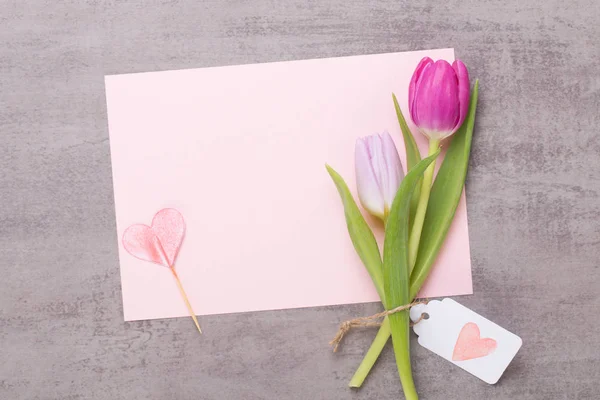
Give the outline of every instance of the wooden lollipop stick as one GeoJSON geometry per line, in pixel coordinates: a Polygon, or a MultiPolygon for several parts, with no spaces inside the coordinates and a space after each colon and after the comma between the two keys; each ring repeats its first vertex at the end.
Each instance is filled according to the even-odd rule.
{"type": "Polygon", "coordinates": [[[191,305],[178,276],[174,267],[170,268],[172,272],[181,294],[191,316],[200,334],[202,334],[202,333],[201,329],[191,305]]]}

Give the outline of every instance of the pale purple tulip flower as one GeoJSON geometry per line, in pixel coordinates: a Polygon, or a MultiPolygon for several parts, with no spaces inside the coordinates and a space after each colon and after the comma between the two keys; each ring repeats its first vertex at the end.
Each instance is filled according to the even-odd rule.
{"type": "Polygon", "coordinates": [[[439,60],[435,62],[429,57],[424,57],[418,65],[412,77],[409,88],[409,109],[412,120],[423,134],[432,140],[442,140],[457,131],[464,121],[469,109],[470,87],[468,70],[462,61],[456,60],[451,66],[446,60],[439,60]]]}
{"type": "Polygon", "coordinates": [[[394,143],[390,135],[385,131],[382,135],[377,134],[363,138],[357,139],[355,150],[355,165],[358,195],[361,203],[368,212],[384,221],[390,210],[397,191],[404,176],[400,159],[394,143]]]}

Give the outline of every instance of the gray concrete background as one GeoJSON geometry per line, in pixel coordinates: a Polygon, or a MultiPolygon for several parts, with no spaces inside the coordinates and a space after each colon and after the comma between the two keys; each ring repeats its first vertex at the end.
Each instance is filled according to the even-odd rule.
{"type": "Polygon", "coordinates": [[[524,338],[524,346],[498,385],[489,386],[413,343],[414,372],[422,399],[600,399],[600,157],[600,3],[595,0],[418,1],[278,0],[230,1],[1,0],[0,13],[0,399],[203,399],[278,399],[315,400],[403,398],[390,347],[360,392],[345,387],[375,331],[352,332],[340,353],[333,355],[327,345],[339,321],[380,310],[373,304],[207,317],[202,322],[212,332],[199,339],[188,318],[123,324],[103,76],[109,74],[451,47],[469,65],[472,76],[481,78],[481,97],[467,187],[475,293],[459,301],[524,338]]]}

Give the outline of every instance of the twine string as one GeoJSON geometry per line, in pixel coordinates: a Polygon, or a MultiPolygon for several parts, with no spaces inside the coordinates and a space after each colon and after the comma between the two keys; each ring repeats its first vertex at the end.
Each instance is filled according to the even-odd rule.
{"type": "MultiPolygon", "coordinates": [[[[334,338],[328,343],[333,346],[333,351],[337,352],[342,340],[347,333],[354,328],[375,327],[380,327],[382,323],[377,321],[379,320],[393,314],[410,309],[412,307],[419,304],[427,304],[429,300],[421,300],[408,304],[399,306],[390,310],[386,310],[382,312],[369,316],[356,318],[342,322],[334,338]]],[[[425,319],[425,313],[422,313],[418,320],[411,322],[410,326],[413,326],[425,319]]]]}

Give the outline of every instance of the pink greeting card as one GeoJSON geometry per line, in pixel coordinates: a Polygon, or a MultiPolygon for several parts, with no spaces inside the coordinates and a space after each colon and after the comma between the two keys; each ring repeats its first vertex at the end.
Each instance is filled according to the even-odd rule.
{"type": "MultiPolygon", "coordinates": [[[[184,316],[189,314],[168,268],[151,264],[128,254],[120,239],[131,224],[148,223],[159,209],[176,208],[185,218],[185,235],[175,263],[192,306],[199,315],[305,307],[378,301],[377,294],[347,235],[343,209],[335,187],[325,169],[326,162],[336,168],[354,192],[354,145],[357,137],[388,130],[404,158],[404,147],[391,96],[394,91],[407,117],[406,93],[412,72],[422,56],[454,60],[453,49],[425,51],[108,76],[105,78],[125,321],[184,316]]],[[[420,295],[429,297],[471,294],[472,289],[466,206],[463,196],[443,249],[420,295]]],[[[383,235],[383,226],[368,218],[380,240],[383,235]]],[[[427,142],[413,129],[424,154],[427,142]]]]}

